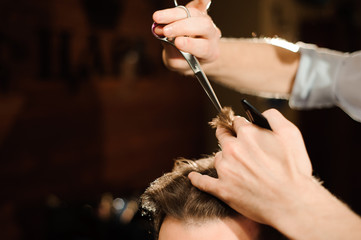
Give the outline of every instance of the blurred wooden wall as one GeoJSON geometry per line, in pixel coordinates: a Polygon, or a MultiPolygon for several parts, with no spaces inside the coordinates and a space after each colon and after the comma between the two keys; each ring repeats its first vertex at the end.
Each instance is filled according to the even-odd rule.
{"type": "Polygon", "coordinates": [[[55,197],[66,204],[97,203],[104,192],[111,192],[114,196],[137,197],[152,180],[171,169],[174,159],[180,157],[198,158],[203,151],[201,130],[207,123],[202,123],[203,109],[202,103],[204,95],[198,83],[194,79],[182,77],[165,69],[161,61],[161,43],[155,39],[150,32],[153,10],[164,7],[163,1],[113,1],[71,0],[7,1],[0,2],[0,14],[4,20],[0,21],[0,192],[0,229],[7,229],[0,233],[0,239],[37,239],[46,237],[47,225],[47,201],[55,197]]]}

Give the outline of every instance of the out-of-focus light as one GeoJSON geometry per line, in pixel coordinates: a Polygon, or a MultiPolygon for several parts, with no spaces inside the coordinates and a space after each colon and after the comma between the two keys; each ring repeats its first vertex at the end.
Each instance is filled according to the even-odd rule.
{"type": "Polygon", "coordinates": [[[61,201],[56,195],[52,194],[51,194],[47,197],[46,201],[48,206],[52,208],[55,208],[60,207],[61,203],[61,201]]]}
{"type": "Polygon", "coordinates": [[[277,38],[265,38],[265,41],[270,44],[289,50],[293,52],[298,52],[299,50],[299,46],[293,43],[287,41],[283,39],[277,38]]]}
{"type": "Polygon", "coordinates": [[[103,220],[107,220],[111,217],[112,211],[112,204],[113,198],[111,194],[110,193],[106,193],[102,195],[101,200],[98,207],[98,214],[99,218],[103,220]]]}
{"type": "Polygon", "coordinates": [[[133,218],[138,210],[138,205],[136,201],[134,200],[130,200],[127,204],[126,208],[124,210],[120,216],[120,221],[124,224],[128,224],[133,218]]]}
{"type": "Polygon", "coordinates": [[[121,198],[117,198],[113,200],[113,207],[116,211],[120,211],[124,209],[125,205],[125,201],[121,198]]]}

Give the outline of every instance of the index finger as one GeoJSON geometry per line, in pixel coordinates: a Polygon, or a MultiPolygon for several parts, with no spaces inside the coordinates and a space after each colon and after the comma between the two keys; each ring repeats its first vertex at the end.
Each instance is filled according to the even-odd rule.
{"type": "Polygon", "coordinates": [[[188,178],[189,178],[193,186],[194,186],[200,190],[206,192],[211,193],[209,194],[216,195],[217,193],[217,187],[219,183],[217,178],[214,178],[207,175],[203,175],[197,172],[192,172],[188,174],[188,178]]]}
{"type": "MultiPolygon", "coordinates": [[[[187,13],[184,9],[180,8],[169,8],[167,9],[159,10],[155,12],[154,11],[153,18],[154,22],[155,22],[158,24],[168,24],[175,21],[187,18],[187,13]]],[[[192,16],[192,11],[191,14],[192,16]]]]}
{"type": "Polygon", "coordinates": [[[221,146],[225,144],[227,141],[231,141],[235,139],[235,138],[229,130],[223,127],[217,127],[216,132],[216,136],[221,146]]]}

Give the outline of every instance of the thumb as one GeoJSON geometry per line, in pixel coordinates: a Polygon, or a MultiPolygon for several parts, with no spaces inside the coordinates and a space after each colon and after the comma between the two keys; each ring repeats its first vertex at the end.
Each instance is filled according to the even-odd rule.
{"type": "Polygon", "coordinates": [[[278,110],[274,109],[271,109],[264,111],[263,114],[267,119],[268,120],[271,127],[274,132],[280,132],[288,129],[289,127],[296,128],[296,126],[290,121],[283,116],[278,110]]]}
{"type": "Polygon", "coordinates": [[[193,186],[194,186],[200,190],[211,194],[215,196],[217,191],[216,191],[218,184],[218,179],[211,177],[207,175],[203,175],[197,172],[192,172],[188,174],[188,178],[189,178],[193,186]]]}

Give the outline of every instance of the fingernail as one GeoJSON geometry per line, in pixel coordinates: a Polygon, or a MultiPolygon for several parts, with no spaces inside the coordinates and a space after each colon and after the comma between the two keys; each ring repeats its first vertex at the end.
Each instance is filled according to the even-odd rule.
{"type": "Polygon", "coordinates": [[[171,37],[172,31],[172,27],[170,26],[165,26],[163,30],[165,36],[170,37],[171,37]]]}

